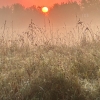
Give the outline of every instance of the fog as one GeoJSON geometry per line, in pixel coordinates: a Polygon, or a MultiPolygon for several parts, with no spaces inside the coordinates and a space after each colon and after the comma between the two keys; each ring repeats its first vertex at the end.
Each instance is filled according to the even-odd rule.
{"type": "Polygon", "coordinates": [[[58,36],[63,38],[64,41],[64,37],[68,37],[68,33],[70,33],[71,36],[71,32],[72,30],[72,36],[74,39],[77,33],[78,32],[74,32],[76,28],[78,25],[78,21],[82,22],[86,27],[90,27],[95,30],[96,28],[100,26],[100,1],[98,0],[82,0],[80,4],[79,4],[76,2],[63,3],[59,4],[54,4],[53,7],[49,8],[49,12],[46,14],[45,14],[41,12],[41,8],[39,5],[38,7],[34,5],[30,7],[26,8],[20,4],[14,4],[11,6],[4,6],[0,8],[0,36],[5,35],[7,39],[11,39],[12,35],[14,40],[14,36],[15,37],[24,33],[24,34],[30,31],[32,32],[31,28],[30,30],[30,25],[32,25],[32,27],[34,30],[34,34],[36,33],[39,41],[41,37],[41,35],[45,34],[46,37],[44,38],[46,39],[53,36],[53,37],[57,38],[58,36]],[[76,34],[73,35],[73,32],[74,33],[76,34]],[[35,28],[37,29],[34,29],[35,28]]]}

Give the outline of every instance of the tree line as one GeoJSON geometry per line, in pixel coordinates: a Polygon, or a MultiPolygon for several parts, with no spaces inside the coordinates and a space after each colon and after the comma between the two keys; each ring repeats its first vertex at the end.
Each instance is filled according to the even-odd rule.
{"type": "Polygon", "coordinates": [[[71,2],[58,4],[54,4],[53,7],[50,8],[50,11],[49,11],[47,16],[44,15],[41,11],[41,7],[37,7],[34,5],[30,7],[26,8],[20,4],[14,4],[11,6],[5,6],[4,8],[4,6],[0,8],[0,25],[2,25],[3,24],[6,19],[8,23],[14,22],[15,27],[23,27],[29,23],[32,18],[34,20],[32,21],[38,25],[42,26],[44,22],[45,17],[46,17],[55,25],[63,25],[65,23],[69,25],[71,25],[76,22],[79,18],[85,21],[92,21],[96,22],[100,21],[99,16],[100,18],[100,0],[82,0],[79,4],[76,2],[71,2]]]}

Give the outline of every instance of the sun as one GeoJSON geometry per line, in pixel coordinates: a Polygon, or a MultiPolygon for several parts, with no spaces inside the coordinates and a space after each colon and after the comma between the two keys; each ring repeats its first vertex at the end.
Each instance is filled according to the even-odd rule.
{"type": "Polygon", "coordinates": [[[48,11],[48,7],[42,7],[42,12],[47,13],[48,11]]]}

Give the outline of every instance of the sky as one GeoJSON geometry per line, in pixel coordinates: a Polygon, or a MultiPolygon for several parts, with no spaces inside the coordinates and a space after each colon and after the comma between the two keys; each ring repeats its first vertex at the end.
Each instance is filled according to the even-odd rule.
{"type": "MultiPolygon", "coordinates": [[[[71,1],[69,0],[0,0],[0,7],[8,5],[11,5],[15,3],[19,3],[26,7],[29,7],[33,5],[40,6],[46,6],[50,7],[54,5],[52,4],[59,3],[60,4],[62,2],[66,2],[71,1]]],[[[77,1],[79,0],[70,0],[72,1],[77,1]]]]}

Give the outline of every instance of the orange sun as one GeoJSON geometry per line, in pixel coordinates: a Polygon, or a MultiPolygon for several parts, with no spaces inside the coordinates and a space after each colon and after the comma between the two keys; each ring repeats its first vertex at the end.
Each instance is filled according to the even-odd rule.
{"type": "Polygon", "coordinates": [[[48,7],[42,7],[42,12],[47,13],[48,11],[48,7]]]}

